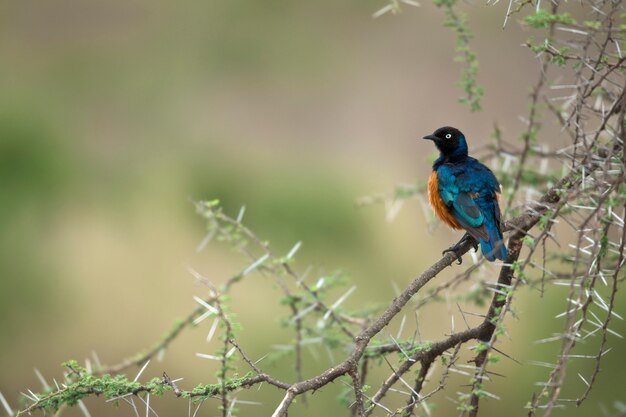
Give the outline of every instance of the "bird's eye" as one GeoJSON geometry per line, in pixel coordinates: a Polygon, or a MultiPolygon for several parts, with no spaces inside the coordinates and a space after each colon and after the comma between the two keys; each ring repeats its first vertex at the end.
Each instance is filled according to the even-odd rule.
{"type": "Polygon", "coordinates": [[[449,139],[453,136],[449,133],[445,135],[446,140],[447,139],[449,139]]]}

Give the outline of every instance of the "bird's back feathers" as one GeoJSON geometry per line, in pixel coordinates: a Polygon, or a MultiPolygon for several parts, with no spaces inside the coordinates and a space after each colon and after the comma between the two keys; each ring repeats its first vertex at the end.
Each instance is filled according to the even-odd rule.
{"type": "Polygon", "coordinates": [[[480,242],[483,253],[488,260],[506,259],[506,248],[502,241],[500,214],[497,198],[500,187],[498,181],[489,169],[474,158],[464,156],[453,160],[440,158],[435,163],[429,182],[428,190],[430,203],[438,217],[449,226],[455,229],[464,229],[473,237],[480,242]]]}

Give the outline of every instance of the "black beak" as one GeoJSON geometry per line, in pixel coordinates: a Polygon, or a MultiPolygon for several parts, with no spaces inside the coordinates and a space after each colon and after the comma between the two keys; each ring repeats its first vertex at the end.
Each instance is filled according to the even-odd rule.
{"type": "Polygon", "coordinates": [[[433,134],[429,134],[431,135],[427,135],[422,138],[425,139],[436,141],[438,138],[433,134]]]}

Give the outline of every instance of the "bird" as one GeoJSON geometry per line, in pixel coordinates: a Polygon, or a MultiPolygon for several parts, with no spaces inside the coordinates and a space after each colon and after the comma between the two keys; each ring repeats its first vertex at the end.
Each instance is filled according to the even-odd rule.
{"type": "Polygon", "coordinates": [[[468,146],[464,133],[453,127],[445,126],[422,138],[433,141],[440,154],[434,162],[427,186],[429,203],[439,219],[453,229],[467,231],[460,241],[442,252],[454,252],[459,264],[463,262],[459,250],[468,239],[476,251],[479,243],[484,256],[488,261],[505,260],[507,256],[507,248],[503,241],[501,212],[499,205],[500,184],[491,170],[476,159],[468,155],[468,146]]]}

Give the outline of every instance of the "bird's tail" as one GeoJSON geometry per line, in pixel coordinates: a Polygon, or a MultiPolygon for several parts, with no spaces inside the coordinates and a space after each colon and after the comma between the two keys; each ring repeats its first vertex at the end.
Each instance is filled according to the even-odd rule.
{"type": "Polygon", "coordinates": [[[494,261],[496,259],[505,260],[507,256],[507,251],[506,246],[503,241],[502,235],[498,228],[494,224],[487,228],[489,236],[488,242],[481,238],[480,240],[482,252],[486,259],[490,261],[494,261]]]}

